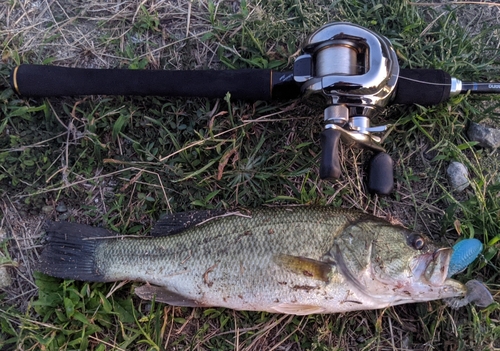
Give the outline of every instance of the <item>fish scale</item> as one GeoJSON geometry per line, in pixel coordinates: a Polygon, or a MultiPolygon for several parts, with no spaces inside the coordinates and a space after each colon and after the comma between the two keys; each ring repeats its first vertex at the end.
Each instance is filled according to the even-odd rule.
{"type": "MultiPolygon", "coordinates": [[[[168,285],[177,293],[186,293],[198,300],[205,300],[213,292],[224,292],[225,299],[247,295],[248,291],[259,289],[259,295],[282,301],[285,297],[267,293],[274,290],[274,286],[286,282],[292,292],[300,293],[316,286],[309,277],[301,277],[276,268],[272,261],[273,256],[285,250],[290,255],[309,257],[317,259],[332,246],[334,235],[322,235],[324,231],[317,231],[314,223],[322,222],[334,228],[347,224],[347,218],[331,217],[326,213],[318,213],[312,219],[310,213],[296,210],[291,218],[288,211],[278,210],[273,212],[273,216],[262,214],[256,211],[252,213],[253,220],[250,224],[247,218],[240,216],[233,216],[187,230],[181,235],[169,236],[157,239],[153,247],[150,239],[119,240],[107,241],[100,246],[96,254],[99,270],[105,273],[106,279],[115,280],[131,279],[144,281],[163,286],[168,285]],[[237,280],[239,284],[229,284],[225,282],[237,280]],[[109,256],[120,257],[116,260],[110,260],[109,256]],[[266,273],[256,275],[255,271],[266,273]],[[205,272],[214,267],[207,275],[205,272]],[[132,272],[131,267],[137,267],[132,272]],[[189,255],[189,259],[184,258],[189,255]]],[[[287,296],[294,295],[286,292],[287,296]]]]}
{"type": "Polygon", "coordinates": [[[254,310],[295,314],[325,313],[378,308],[404,303],[464,296],[466,289],[464,285],[446,277],[451,249],[441,251],[427,239],[425,249],[417,250],[411,244],[412,232],[361,212],[325,207],[288,207],[284,208],[267,208],[206,218],[210,213],[175,214],[160,220],[153,231],[156,237],[109,239],[110,231],[71,223],[55,223],[48,231],[49,243],[42,255],[40,271],[64,278],[94,281],[134,280],[148,283],[135,289],[140,297],[182,306],[217,306],[243,310],[254,310]],[[68,247],[81,248],[68,251],[68,247]]]}

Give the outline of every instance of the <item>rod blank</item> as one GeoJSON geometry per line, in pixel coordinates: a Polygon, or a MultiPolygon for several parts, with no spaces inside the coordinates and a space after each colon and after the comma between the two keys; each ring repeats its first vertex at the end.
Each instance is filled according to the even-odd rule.
{"type": "Polygon", "coordinates": [[[469,92],[473,94],[500,94],[500,82],[485,83],[469,82],[462,82],[462,86],[461,93],[464,94],[469,92]]]}

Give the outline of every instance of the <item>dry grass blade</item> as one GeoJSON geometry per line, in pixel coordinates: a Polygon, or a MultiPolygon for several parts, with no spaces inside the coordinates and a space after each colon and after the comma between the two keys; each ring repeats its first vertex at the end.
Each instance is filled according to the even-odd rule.
{"type": "Polygon", "coordinates": [[[14,279],[12,279],[12,284],[5,289],[7,294],[6,299],[2,301],[9,305],[15,305],[22,310],[26,310],[32,298],[37,295],[37,287],[33,279],[34,264],[38,259],[38,253],[36,249],[39,245],[37,243],[41,233],[41,229],[44,221],[42,217],[23,218],[10,198],[7,196],[2,199],[0,206],[1,218],[0,227],[7,232],[8,237],[12,243],[10,247],[9,253],[15,262],[8,269],[14,279]]]}

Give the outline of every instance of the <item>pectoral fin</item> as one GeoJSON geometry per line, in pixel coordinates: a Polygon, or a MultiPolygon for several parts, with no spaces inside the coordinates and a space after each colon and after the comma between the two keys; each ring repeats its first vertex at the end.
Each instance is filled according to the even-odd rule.
{"type": "Polygon", "coordinates": [[[274,260],[276,264],[297,274],[306,276],[321,281],[325,282],[329,282],[332,270],[334,267],[333,263],[324,262],[304,257],[281,254],[276,256],[275,256],[274,260]]]}
{"type": "Polygon", "coordinates": [[[141,298],[147,300],[153,300],[164,303],[174,306],[189,307],[207,307],[195,300],[187,298],[177,293],[171,291],[163,287],[155,286],[147,284],[142,286],[135,288],[135,293],[141,298]]]}
{"type": "Polygon", "coordinates": [[[320,306],[302,304],[290,303],[282,303],[272,308],[278,313],[297,315],[306,315],[324,313],[325,309],[320,306]]]}

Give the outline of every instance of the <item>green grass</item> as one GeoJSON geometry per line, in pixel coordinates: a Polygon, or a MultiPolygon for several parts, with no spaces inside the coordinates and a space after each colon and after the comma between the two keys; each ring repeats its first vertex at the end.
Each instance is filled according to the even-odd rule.
{"type": "Polygon", "coordinates": [[[465,135],[468,121],[488,121],[499,126],[500,97],[487,96],[459,96],[440,106],[390,106],[377,121],[393,124],[383,144],[396,162],[396,193],[384,198],[368,195],[363,179],[368,152],[342,148],[344,178],[335,184],[318,179],[319,134],[323,127],[322,107],[297,101],[275,103],[150,97],[75,97],[44,99],[19,99],[8,86],[9,69],[20,63],[50,63],[69,66],[162,69],[253,68],[290,69],[293,58],[308,34],[329,21],[351,21],[388,37],[395,47],[402,67],[437,67],[465,80],[500,80],[499,59],[500,28],[498,6],[418,6],[402,0],[362,1],[263,0],[259,2],[241,1],[236,9],[231,2],[193,1],[190,7],[172,2],[130,2],[121,6],[94,2],[60,8],[55,3],[42,14],[28,2],[11,2],[0,5],[1,40],[0,89],[0,206],[3,214],[0,223],[11,234],[10,240],[0,244],[16,282],[0,294],[0,349],[51,350],[234,350],[411,350],[491,350],[500,348],[500,310],[498,303],[482,311],[470,305],[454,312],[440,301],[339,315],[287,316],[216,309],[179,308],[138,300],[132,293],[134,284],[103,284],[63,281],[34,273],[31,268],[38,255],[42,218],[63,219],[99,225],[128,234],[146,234],[156,219],[165,212],[210,208],[254,207],[266,204],[314,204],[350,207],[392,218],[443,243],[453,244],[459,236],[479,238],[486,245],[482,257],[458,277],[461,281],[479,277],[498,295],[499,285],[499,154],[470,145],[465,135]],[[455,159],[468,165],[473,185],[460,195],[450,192],[445,177],[447,164],[455,159]],[[472,27],[472,14],[482,14],[480,25],[472,27]],[[55,210],[62,202],[68,211],[55,210]]]}

